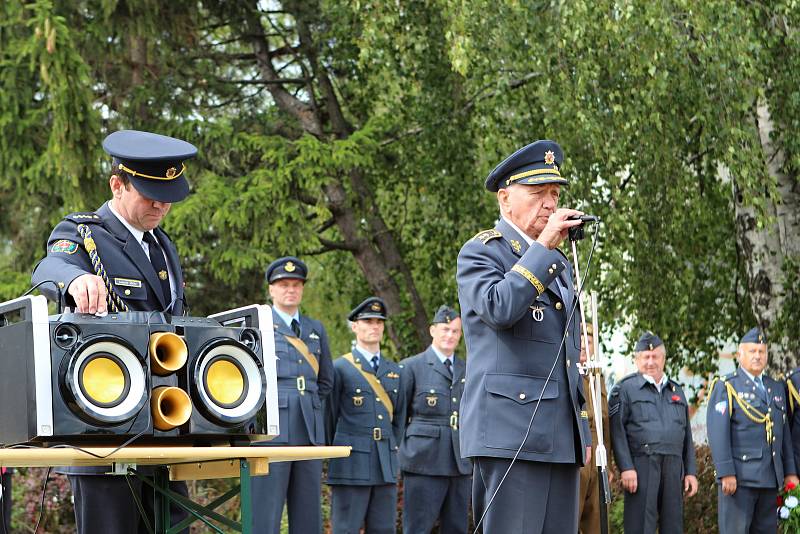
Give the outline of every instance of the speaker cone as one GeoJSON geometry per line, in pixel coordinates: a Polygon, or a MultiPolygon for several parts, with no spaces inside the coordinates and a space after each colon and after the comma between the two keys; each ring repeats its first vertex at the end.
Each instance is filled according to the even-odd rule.
{"type": "Polygon", "coordinates": [[[236,424],[244,422],[253,417],[265,401],[266,383],[262,365],[254,353],[247,346],[228,338],[213,340],[204,346],[195,362],[194,372],[196,404],[205,416],[222,424],[236,424]]]}
{"type": "Polygon", "coordinates": [[[125,341],[114,336],[97,336],[76,347],[73,356],[69,358],[64,383],[68,398],[68,403],[78,416],[93,423],[106,424],[118,424],[131,419],[138,413],[147,401],[148,393],[148,383],[143,363],[125,341]]]}

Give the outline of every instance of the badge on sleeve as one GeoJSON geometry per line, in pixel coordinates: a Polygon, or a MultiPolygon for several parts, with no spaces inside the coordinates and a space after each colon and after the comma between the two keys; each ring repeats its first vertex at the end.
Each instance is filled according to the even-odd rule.
{"type": "Polygon", "coordinates": [[[727,407],[727,401],[721,401],[715,404],[715,410],[722,415],[724,415],[726,411],[727,407]]]}
{"type": "Polygon", "coordinates": [[[57,253],[74,254],[78,248],[78,244],[74,242],[67,240],[59,240],[52,245],[51,250],[52,253],[57,253]]]}

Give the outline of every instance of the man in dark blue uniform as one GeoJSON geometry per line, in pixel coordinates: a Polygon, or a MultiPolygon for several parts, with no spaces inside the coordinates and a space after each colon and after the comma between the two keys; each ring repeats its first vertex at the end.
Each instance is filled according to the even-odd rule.
{"type": "Polygon", "coordinates": [[[790,482],[797,484],[797,473],[787,418],[788,403],[783,384],[774,380],[763,372],[768,362],[766,338],[758,328],[753,328],[741,339],[737,354],[739,366],[736,371],[713,382],[710,389],[707,413],[708,438],[718,482],[718,520],[721,534],[756,534],[777,532],[776,499],[780,488],[790,482]]]}
{"type": "MultiPolygon", "coordinates": [[[[197,149],[187,142],[157,134],[129,130],[112,133],[103,142],[103,149],[113,157],[110,184],[112,198],[95,212],[75,213],[66,216],[53,230],[48,240],[47,255],[36,267],[32,276],[32,284],[52,281],[41,286],[42,292],[52,299],[57,299],[56,285],[65,292],[65,305],[80,313],[105,313],[109,311],[168,311],[176,315],[183,312],[183,277],[176,248],[159,225],[173,203],[183,200],[189,193],[184,161],[196,155],[197,149]]],[[[121,476],[106,476],[107,467],[72,467],[61,469],[69,478],[74,496],[77,528],[81,534],[137,533],[147,531],[125,478],[121,476]]],[[[134,479],[130,482],[148,511],[152,525],[152,491],[134,479]]],[[[187,516],[181,509],[174,507],[172,517],[175,524],[187,516]]],[[[185,495],[187,490],[185,483],[170,483],[173,489],[185,495]]]]}
{"type": "Polygon", "coordinates": [[[396,508],[398,465],[397,452],[403,433],[406,416],[405,397],[402,389],[399,365],[382,355],[380,349],[386,317],[386,306],[382,299],[370,296],[347,315],[356,340],[353,351],[335,360],[334,388],[327,406],[328,432],[333,435],[332,444],[352,447],[349,458],[332,459],[329,464],[327,484],[332,486],[331,518],[333,534],[358,534],[363,526],[367,534],[394,534],[396,530],[396,508]]]}
{"type": "Polygon", "coordinates": [[[690,497],[697,493],[696,462],[686,397],[680,385],[664,374],[666,352],[662,339],[650,332],[645,332],[635,344],[635,360],[638,372],[627,376],[618,382],[611,391],[609,402],[611,434],[616,462],[621,472],[622,485],[625,491],[624,522],[625,531],[652,534],[679,534],[683,532],[683,491],[690,497]]]}
{"type": "Polygon", "coordinates": [[[795,466],[800,466],[800,366],[790,372],[786,378],[786,397],[789,404],[789,410],[788,415],[791,432],[795,466]]]}
{"type": "Polygon", "coordinates": [[[432,342],[425,352],[415,355],[400,362],[402,382],[407,404],[408,422],[399,455],[404,487],[403,528],[406,534],[430,533],[439,518],[441,534],[466,534],[468,526],[468,506],[472,467],[469,461],[461,457],[458,437],[459,409],[465,383],[465,362],[454,354],[461,337],[461,320],[457,312],[448,306],[441,306],[434,316],[430,330],[432,342]]]}
{"type": "MultiPolygon", "coordinates": [[[[280,417],[280,435],[264,445],[295,446],[325,445],[323,403],[333,387],[333,367],[326,330],[321,322],[299,313],[308,271],[306,264],[295,257],[284,257],[276,260],[267,267],[266,274],[272,305],[278,380],[278,402],[280,417]]],[[[318,534],[322,532],[321,493],[322,459],[305,461],[272,463],[268,476],[255,477],[252,482],[253,522],[254,533],[279,534],[284,503],[288,509],[289,530],[291,534],[318,534]]]]}
{"type": "Polygon", "coordinates": [[[473,459],[473,507],[476,523],[483,516],[484,533],[564,533],[577,531],[579,468],[588,458],[591,443],[581,378],[577,366],[580,354],[579,313],[570,314],[576,301],[570,262],[556,247],[567,237],[569,228],[581,223],[567,218],[582,212],[558,207],[561,186],[568,183],[559,170],[564,156],[557,142],[539,140],[516,151],[493,170],[486,180],[486,188],[497,195],[501,217],[494,229],[481,231],[461,248],[457,263],[457,282],[468,355],[465,392],[461,404],[461,455],[473,459]]]}

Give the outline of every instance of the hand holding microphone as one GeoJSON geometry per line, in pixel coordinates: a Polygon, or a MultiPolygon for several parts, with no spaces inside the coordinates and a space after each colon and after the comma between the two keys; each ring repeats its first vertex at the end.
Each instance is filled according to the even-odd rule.
{"type": "MultiPolygon", "coordinates": [[[[550,249],[554,249],[576,228],[580,227],[587,222],[599,222],[599,217],[584,214],[582,211],[565,208],[558,208],[549,218],[547,224],[536,241],[550,249]]],[[[582,234],[576,239],[582,239],[582,234]]]]}

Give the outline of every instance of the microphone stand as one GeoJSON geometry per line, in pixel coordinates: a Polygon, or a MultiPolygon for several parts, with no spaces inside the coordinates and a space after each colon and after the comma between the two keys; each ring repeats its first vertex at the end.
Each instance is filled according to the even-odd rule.
{"type": "MultiPolygon", "coordinates": [[[[600,520],[601,534],[608,534],[608,505],[611,501],[611,495],[608,477],[607,453],[603,438],[602,401],[601,394],[602,366],[599,354],[599,332],[597,322],[597,310],[596,295],[592,292],[591,300],[594,334],[594,356],[590,350],[583,303],[582,302],[582,293],[578,294],[578,304],[581,318],[583,346],[587,357],[584,366],[584,372],[589,374],[590,393],[593,401],[594,423],[598,438],[594,456],[598,472],[600,520]]],[[[576,243],[583,235],[578,236],[571,233],[570,237],[577,287],[581,287],[580,271],[576,243]]]]}

